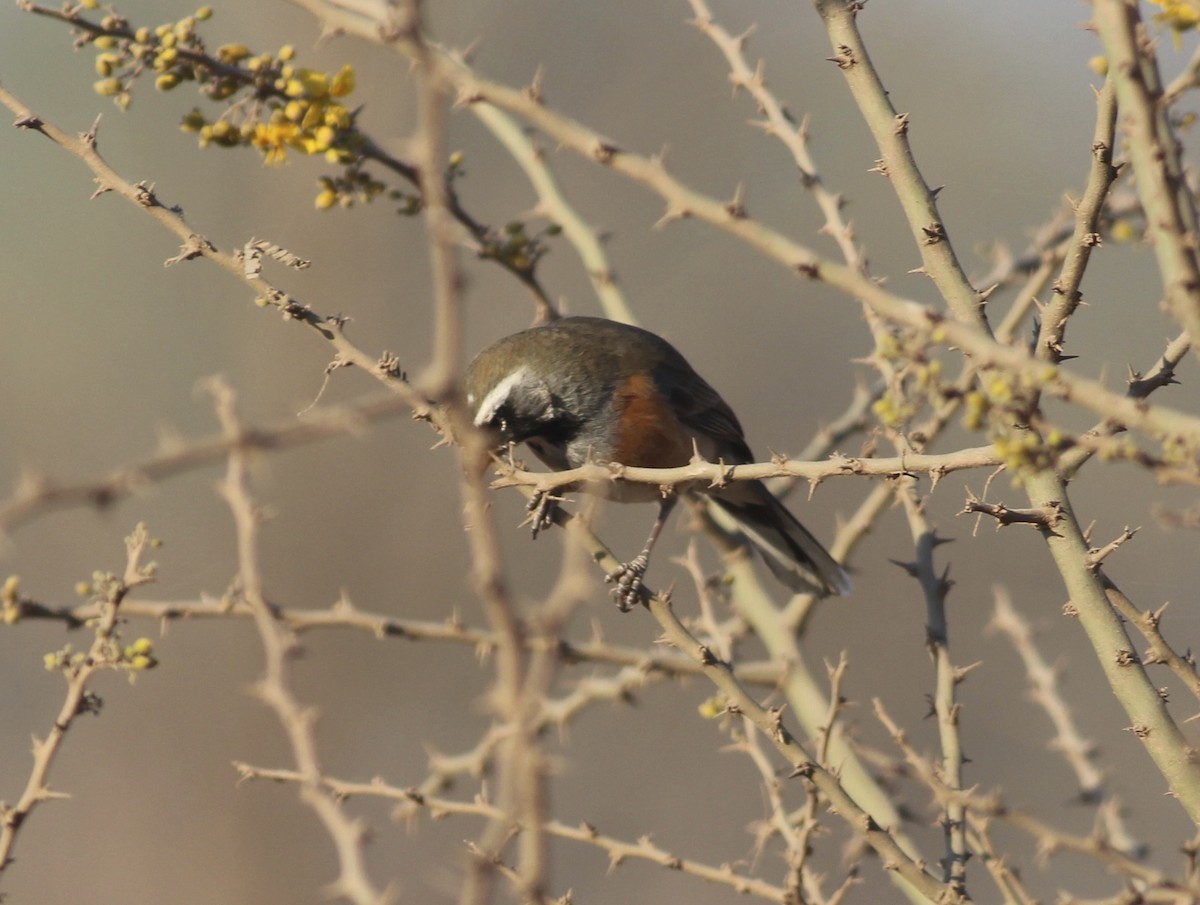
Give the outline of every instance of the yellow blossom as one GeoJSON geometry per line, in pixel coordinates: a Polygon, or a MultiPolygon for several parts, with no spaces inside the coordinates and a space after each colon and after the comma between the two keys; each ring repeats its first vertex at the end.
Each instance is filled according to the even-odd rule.
{"type": "Polygon", "coordinates": [[[299,68],[288,82],[284,93],[289,97],[300,97],[321,98],[327,95],[329,90],[329,82],[327,74],[304,68],[299,68]]]}
{"type": "Polygon", "coordinates": [[[343,97],[347,96],[353,92],[356,86],[356,76],[352,65],[346,64],[342,68],[334,78],[329,89],[329,94],[333,97],[343,97]]]}
{"type": "Polygon", "coordinates": [[[1163,11],[1155,16],[1156,21],[1165,24],[1172,29],[1176,48],[1180,46],[1180,36],[1182,32],[1196,28],[1200,20],[1200,0],[1150,0],[1153,4],[1159,6],[1163,11]]]}

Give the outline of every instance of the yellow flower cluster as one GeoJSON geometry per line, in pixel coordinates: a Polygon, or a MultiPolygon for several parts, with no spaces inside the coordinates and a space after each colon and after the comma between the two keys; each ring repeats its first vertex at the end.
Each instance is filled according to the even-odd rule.
{"type": "MultiPolygon", "coordinates": [[[[153,640],[141,636],[131,644],[119,649],[113,645],[101,665],[137,672],[154,668],[159,664],[153,653],[153,640]]],[[[88,653],[75,651],[69,643],[59,650],[47,653],[43,657],[43,664],[46,670],[51,671],[67,670],[73,672],[81,667],[88,659],[88,653]]]]}
{"type": "MultiPolygon", "coordinates": [[[[320,189],[315,199],[315,207],[320,210],[326,210],[336,205],[348,208],[358,201],[369,202],[387,191],[387,186],[357,166],[349,166],[343,174],[335,177],[322,176],[318,181],[320,189]]],[[[420,208],[419,198],[415,196],[405,196],[400,192],[394,190],[388,193],[392,199],[407,198],[406,208],[401,212],[414,212],[420,208]]]]}
{"type": "Polygon", "coordinates": [[[1195,29],[1200,22],[1200,0],[1149,0],[1152,4],[1161,8],[1162,12],[1155,14],[1155,21],[1166,25],[1172,29],[1176,50],[1181,44],[1180,36],[1183,32],[1195,29]]]}
{"type": "Polygon", "coordinates": [[[1183,31],[1195,28],[1200,21],[1200,2],[1196,0],[1149,0],[1152,4],[1161,8],[1163,12],[1156,14],[1156,19],[1168,25],[1176,31],[1183,31]]]}
{"type": "Polygon", "coordinates": [[[1059,433],[1053,432],[1044,438],[1032,429],[1013,429],[993,437],[993,449],[1004,463],[1016,483],[1021,483],[1023,476],[1035,472],[1053,467],[1058,449],[1063,445],[1063,438],[1059,433]]]}
{"type": "Polygon", "coordinates": [[[249,143],[263,152],[265,163],[274,164],[284,161],[289,147],[308,155],[323,154],[332,163],[348,162],[355,155],[346,148],[338,146],[338,141],[352,126],[352,114],[338,99],[348,96],[355,89],[355,72],[349,64],[334,75],[284,64],[274,85],[287,97],[286,103],[274,108],[265,122],[256,123],[249,143]]]}
{"type": "MultiPolygon", "coordinates": [[[[308,155],[323,154],[332,163],[347,163],[355,159],[358,138],[353,129],[353,114],[342,102],[355,89],[355,71],[349,64],[333,75],[292,65],[296,51],[288,44],[276,54],[253,55],[243,44],[229,44],[218,49],[217,58],[228,65],[242,67],[246,74],[245,85],[255,85],[261,96],[267,88],[266,99],[250,108],[234,108],[242,120],[233,123],[231,110],[211,123],[197,108],[185,116],[180,124],[183,130],[197,133],[202,148],[211,144],[229,147],[243,145],[254,147],[262,153],[265,164],[283,164],[290,149],[308,155]]],[[[224,100],[241,88],[226,78],[217,82],[206,91],[213,99],[224,100]]]]}
{"type": "Polygon", "coordinates": [[[256,53],[242,43],[229,43],[210,53],[196,33],[197,24],[213,17],[211,7],[201,7],[192,14],[154,28],[133,26],[112,11],[91,30],[90,39],[97,51],[95,91],[104,96],[111,96],[122,109],[129,107],[133,83],[145,71],[156,73],[155,86],[166,92],[187,81],[195,82],[206,97],[222,103],[245,91],[248,95],[212,120],[197,108],[184,116],[180,128],[197,134],[201,146],[246,146],[258,149],[267,164],[282,164],[290,150],[309,155],[323,154],[331,163],[346,164],[355,161],[360,140],[354,129],[353,114],[343,101],[355,90],[356,73],[350,64],[332,74],[295,65],[296,50],[288,44],[274,53],[256,53]]]}
{"type": "Polygon", "coordinates": [[[192,14],[176,21],[160,25],[153,29],[146,27],[131,29],[127,21],[114,13],[105,16],[98,25],[103,30],[92,37],[92,43],[98,51],[95,66],[99,80],[93,84],[95,91],[102,96],[111,96],[120,108],[127,109],[131,102],[130,90],[135,79],[147,69],[157,74],[155,85],[160,90],[171,90],[183,81],[197,80],[202,77],[203,46],[195,34],[197,23],[212,18],[211,7],[201,7],[192,14]]]}
{"type": "Polygon", "coordinates": [[[153,654],[153,643],[150,638],[140,637],[123,649],[120,663],[130,670],[144,670],[153,668],[159,664],[153,654]]]}

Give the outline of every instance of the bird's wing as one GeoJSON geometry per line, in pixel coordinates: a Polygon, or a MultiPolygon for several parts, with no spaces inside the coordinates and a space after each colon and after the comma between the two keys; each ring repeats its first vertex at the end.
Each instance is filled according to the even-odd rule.
{"type": "Polygon", "coordinates": [[[733,410],[713,388],[689,367],[686,371],[670,372],[667,380],[660,382],[660,387],[665,387],[669,403],[682,424],[696,435],[698,440],[708,439],[714,442],[714,450],[701,449],[702,453],[711,458],[723,458],[732,465],[753,461],[753,455],[745,440],[743,430],[733,410]]]}

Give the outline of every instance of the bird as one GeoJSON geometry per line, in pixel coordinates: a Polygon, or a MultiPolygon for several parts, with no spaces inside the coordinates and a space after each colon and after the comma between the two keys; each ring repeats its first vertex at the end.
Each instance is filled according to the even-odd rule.
{"type": "MultiPolygon", "coordinates": [[[[708,461],[733,466],[755,462],[736,413],[669,342],[649,330],[599,317],[569,315],[502,338],[480,351],[464,370],[463,387],[473,426],[484,431],[493,451],[523,443],[552,471],[568,470],[592,461],[635,467],[666,468],[687,465],[697,452],[708,461]]],[[[685,485],[680,492],[707,497],[728,516],[761,555],[771,572],[789,590],[825,596],[849,594],[852,585],[844,569],[760,480],[732,480],[719,486],[685,485]]],[[[679,496],[651,484],[613,481],[601,493],[620,502],[659,502],[658,513],[642,552],[606,577],[615,583],[619,607],[627,611],[641,598],[641,584],[653,548],[679,496]]]]}

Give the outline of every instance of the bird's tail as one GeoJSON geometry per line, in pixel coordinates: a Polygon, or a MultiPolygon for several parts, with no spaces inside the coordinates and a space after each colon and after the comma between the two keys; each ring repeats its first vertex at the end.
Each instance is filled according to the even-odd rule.
{"type": "Polygon", "coordinates": [[[851,581],[844,570],[784,505],[769,492],[764,485],[754,482],[739,482],[737,495],[711,495],[712,501],[729,516],[759,551],[768,567],[780,582],[797,593],[816,593],[820,595],[845,595],[851,592],[851,581]]]}

